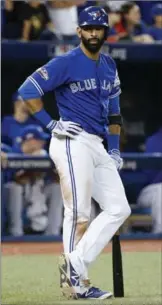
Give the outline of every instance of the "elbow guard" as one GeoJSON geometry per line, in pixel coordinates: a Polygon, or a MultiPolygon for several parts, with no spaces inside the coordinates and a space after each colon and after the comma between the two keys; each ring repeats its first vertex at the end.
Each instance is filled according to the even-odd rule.
{"type": "Polygon", "coordinates": [[[108,119],[109,125],[117,125],[122,126],[123,124],[123,120],[121,115],[119,114],[117,115],[108,116],[108,119]]]}

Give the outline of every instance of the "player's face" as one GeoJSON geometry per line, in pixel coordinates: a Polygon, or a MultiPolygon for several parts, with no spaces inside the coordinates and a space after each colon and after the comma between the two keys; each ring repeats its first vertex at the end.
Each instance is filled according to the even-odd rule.
{"type": "Polygon", "coordinates": [[[135,25],[139,23],[141,19],[140,7],[139,9],[138,5],[134,5],[133,8],[131,8],[129,12],[126,16],[126,20],[130,23],[135,25]]]}
{"type": "Polygon", "coordinates": [[[90,52],[94,54],[98,52],[102,46],[105,40],[105,28],[101,26],[84,26],[86,27],[78,28],[78,35],[82,42],[85,48],[90,52]]]}
{"type": "Polygon", "coordinates": [[[158,15],[160,16],[156,16],[155,19],[155,24],[156,24],[162,28],[162,15],[158,15]]]}
{"type": "Polygon", "coordinates": [[[26,140],[22,143],[22,147],[21,148],[23,152],[27,154],[31,154],[33,155],[37,153],[44,147],[45,143],[45,141],[43,140],[32,138],[34,139],[30,139],[26,140]]]}

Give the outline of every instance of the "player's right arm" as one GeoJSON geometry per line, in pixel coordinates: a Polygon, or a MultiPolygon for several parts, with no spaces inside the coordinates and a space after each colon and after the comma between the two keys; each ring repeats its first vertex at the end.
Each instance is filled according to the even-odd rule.
{"type": "Polygon", "coordinates": [[[26,104],[31,114],[45,127],[51,132],[61,135],[68,135],[72,137],[71,134],[67,134],[70,132],[73,132],[77,134],[80,130],[74,123],[70,122],[54,121],[50,115],[46,111],[43,106],[42,97],[46,92],[51,91],[60,86],[68,82],[68,66],[67,68],[68,63],[65,58],[55,58],[42,67],[38,69],[31,75],[27,78],[18,91],[23,100],[26,104]],[[75,131],[74,129],[75,126],[75,131]]]}
{"type": "Polygon", "coordinates": [[[50,116],[45,110],[43,106],[42,97],[44,93],[50,91],[54,89],[62,83],[65,82],[66,78],[64,73],[65,65],[64,60],[62,64],[62,62],[60,58],[58,59],[54,59],[50,61],[45,65],[36,70],[33,74],[29,76],[18,90],[20,95],[25,102],[31,114],[38,120],[46,127],[52,130],[52,129],[54,122],[52,118],[50,116]]]}

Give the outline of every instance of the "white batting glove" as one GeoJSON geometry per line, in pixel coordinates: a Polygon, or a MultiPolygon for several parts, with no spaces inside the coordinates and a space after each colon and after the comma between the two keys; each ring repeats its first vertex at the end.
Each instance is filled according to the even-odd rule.
{"type": "Polygon", "coordinates": [[[79,124],[69,121],[64,121],[60,120],[56,122],[53,129],[52,130],[52,134],[56,135],[60,137],[67,136],[73,139],[78,135],[79,135],[82,130],[83,130],[79,124]]]}
{"type": "Polygon", "coordinates": [[[109,154],[113,160],[117,169],[117,170],[121,170],[123,166],[123,160],[120,156],[120,151],[116,149],[111,149],[113,150],[108,151],[109,154]]]}

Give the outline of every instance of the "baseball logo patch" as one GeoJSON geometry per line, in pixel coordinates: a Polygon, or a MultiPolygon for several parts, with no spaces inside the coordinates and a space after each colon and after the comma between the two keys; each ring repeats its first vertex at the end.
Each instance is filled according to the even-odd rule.
{"type": "Polygon", "coordinates": [[[44,80],[48,80],[49,78],[49,76],[47,71],[44,67],[40,67],[42,68],[39,68],[36,70],[41,76],[44,80]]]}

